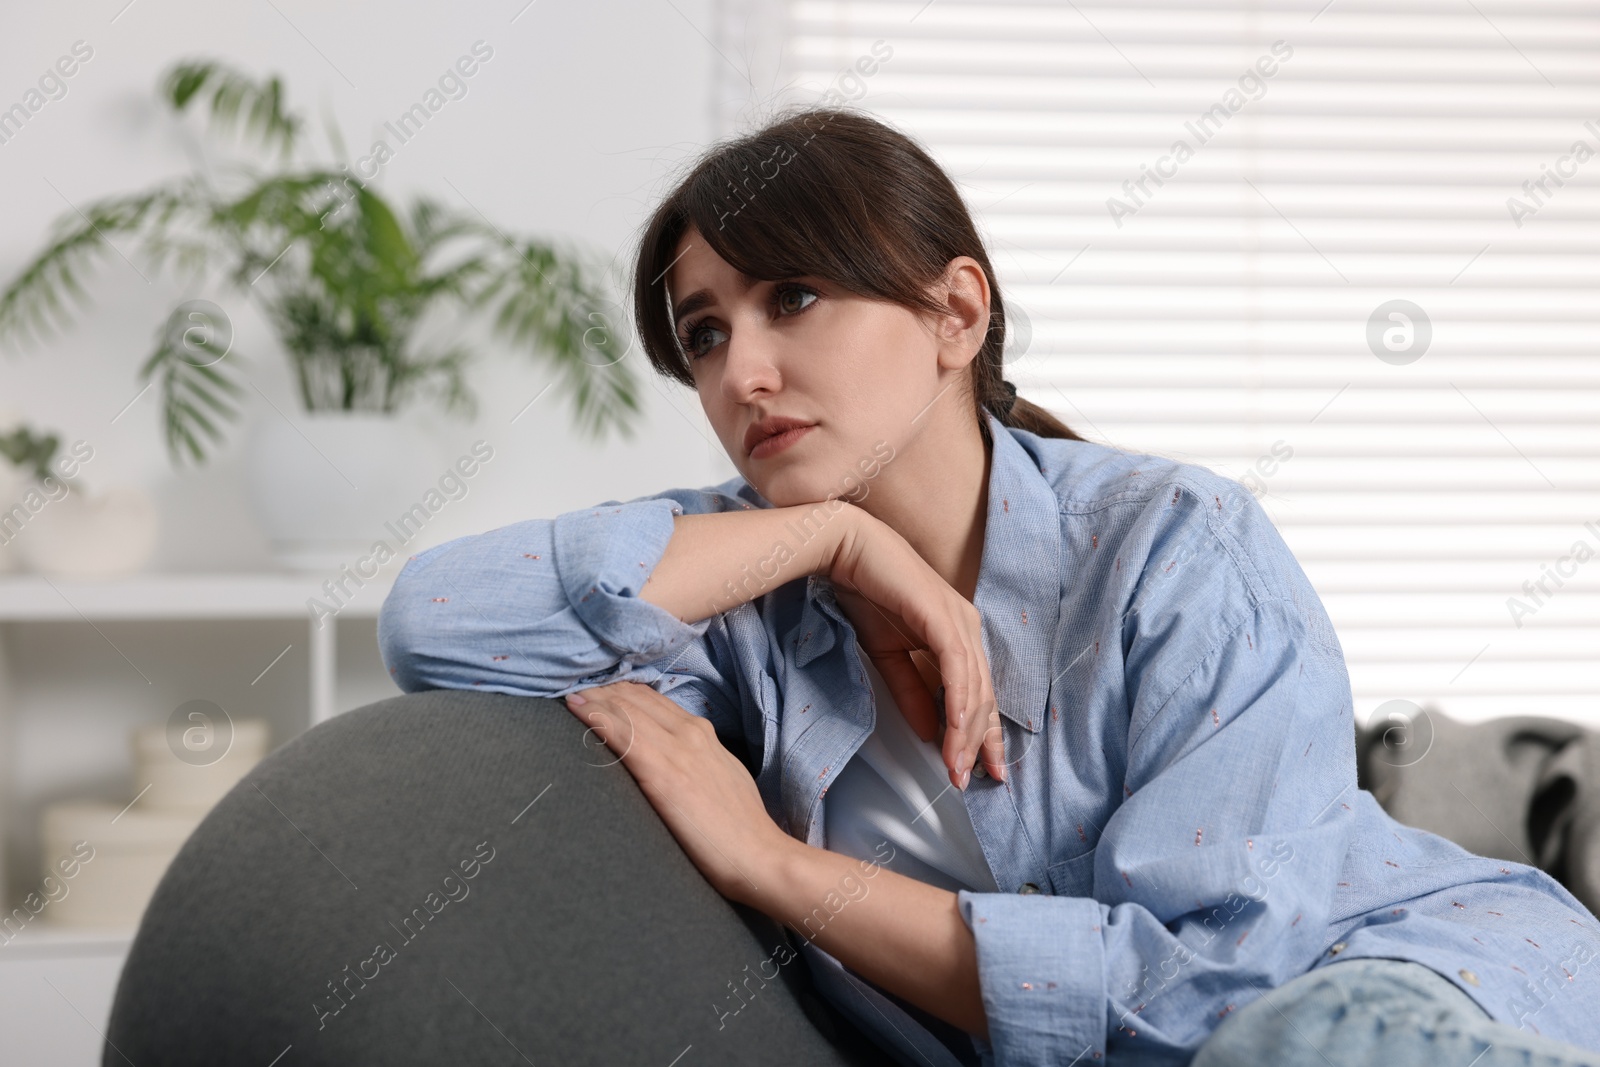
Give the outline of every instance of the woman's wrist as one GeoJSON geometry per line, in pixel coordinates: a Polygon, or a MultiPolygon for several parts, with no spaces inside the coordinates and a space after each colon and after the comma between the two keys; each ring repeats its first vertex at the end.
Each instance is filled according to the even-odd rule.
{"type": "Polygon", "coordinates": [[[747,877],[738,879],[731,885],[718,888],[724,897],[776,918],[786,905],[785,887],[792,885],[798,868],[802,868],[809,857],[805,854],[819,852],[777,829],[762,845],[752,851],[740,865],[747,866],[747,877]]]}
{"type": "Polygon", "coordinates": [[[828,519],[828,538],[814,574],[830,578],[838,574],[847,560],[858,555],[862,541],[871,535],[871,525],[878,522],[870,513],[844,500],[837,500],[840,509],[828,519]]]}

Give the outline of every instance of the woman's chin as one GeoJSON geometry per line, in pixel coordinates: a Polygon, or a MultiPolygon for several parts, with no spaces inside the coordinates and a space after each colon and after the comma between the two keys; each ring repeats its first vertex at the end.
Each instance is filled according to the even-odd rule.
{"type": "Polygon", "coordinates": [[[796,476],[797,472],[785,471],[775,476],[751,484],[762,497],[777,507],[784,507],[823,502],[830,493],[820,485],[813,485],[804,476],[796,476]]]}

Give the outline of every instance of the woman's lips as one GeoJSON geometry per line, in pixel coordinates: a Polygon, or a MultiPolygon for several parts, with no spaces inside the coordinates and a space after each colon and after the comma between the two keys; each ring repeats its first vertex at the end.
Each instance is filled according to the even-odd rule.
{"type": "Polygon", "coordinates": [[[815,428],[815,424],[792,429],[766,438],[754,446],[749,454],[751,459],[763,459],[783,451],[802,438],[811,430],[815,428]]]}

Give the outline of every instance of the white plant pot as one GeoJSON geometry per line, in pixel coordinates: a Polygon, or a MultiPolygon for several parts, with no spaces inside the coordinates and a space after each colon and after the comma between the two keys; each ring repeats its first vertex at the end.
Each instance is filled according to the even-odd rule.
{"type": "Polygon", "coordinates": [[[159,522],[155,501],[144,490],[127,486],[91,495],[78,487],[49,500],[37,485],[32,486],[43,502],[10,543],[28,567],[46,575],[74,579],[96,579],[116,577],[136,572],[150,560],[156,547],[159,522]]]}
{"type": "Polygon", "coordinates": [[[17,570],[21,565],[20,553],[14,542],[15,535],[21,533],[13,527],[15,520],[6,523],[6,517],[21,502],[28,482],[7,462],[0,458],[0,574],[17,570]]]}
{"type": "MultiPolygon", "coordinates": [[[[25,487],[25,478],[5,457],[0,457],[0,515],[11,510],[20,500],[25,487]]],[[[10,542],[12,530],[0,525],[0,574],[18,569],[21,564],[19,552],[10,542]]],[[[0,406],[0,432],[5,432],[18,425],[22,419],[22,414],[19,410],[0,406]]]]}
{"type": "Polygon", "coordinates": [[[430,473],[435,451],[396,417],[375,412],[296,412],[293,423],[273,413],[255,426],[245,450],[249,495],[279,565],[294,571],[332,572],[366,554],[377,540],[396,541],[385,526],[412,508],[437,474],[430,473]]]}

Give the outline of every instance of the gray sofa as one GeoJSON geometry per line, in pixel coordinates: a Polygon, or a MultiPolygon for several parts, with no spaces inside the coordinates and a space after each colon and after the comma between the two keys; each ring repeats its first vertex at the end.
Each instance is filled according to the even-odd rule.
{"type": "Polygon", "coordinates": [[[171,864],[145,913],[117,988],[102,1062],[108,1065],[503,1064],[857,1064],[881,1062],[871,1045],[811,991],[803,960],[762,968],[788,934],[776,922],[719,896],[692,865],[622,764],[558,701],[457,691],[404,695],[351,711],[302,734],[262,761],[210,812],[171,864]]]}

